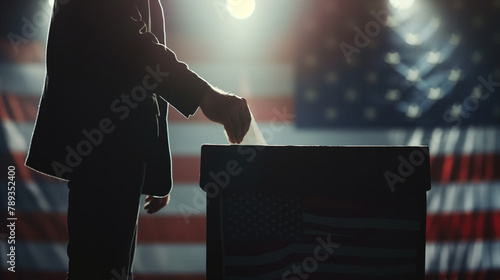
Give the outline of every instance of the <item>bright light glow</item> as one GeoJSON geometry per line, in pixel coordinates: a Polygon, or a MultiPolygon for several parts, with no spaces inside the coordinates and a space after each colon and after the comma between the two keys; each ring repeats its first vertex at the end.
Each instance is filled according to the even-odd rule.
{"type": "Polygon", "coordinates": [[[237,19],[245,19],[251,16],[255,9],[255,0],[227,0],[226,5],[228,11],[230,15],[237,19]]]}
{"type": "Polygon", "coordinates": [[[48,6],[49,4],[50,9],[53,9],[54,5],[54,1],[56,0],[47,0],[48,6]]]}
{"type": "Polygon", "coordinates": [[[404,10],[409,8],[414,5],[414,0],[390,0],[389,2],[395,9],[400,10],[404,10]]]}

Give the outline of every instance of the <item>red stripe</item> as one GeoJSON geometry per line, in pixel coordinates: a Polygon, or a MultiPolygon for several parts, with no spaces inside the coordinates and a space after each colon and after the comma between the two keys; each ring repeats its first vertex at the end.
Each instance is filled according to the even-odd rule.
{"type": "Polygon", "coordinates": [[[469,172],[471,168],[470,167],[471,156],[469,155],[465,155],[460,158],[460,164],[458,177],[459,181],[463,181],[468,180],[466,179],[470,177],[470,172],[469,172]]]}
{"type": "Polygon", "coordinates": [[[10,120],[10,116],[9,116],[7,108],[4,101],[4,96],[6,96],[8,95],[0,91],[0,118],[2,121],[6,121],[10,120]]]}
{"type": "MultiPolygon", "coordinates": [[[[455,213],[427,214],[427,242],[447,242],[493,240],[500,240],[500,211],[486,211],[473,213],[455,213]]],[[[138,241],[144,243],[206,243],[206,217],[202,215],[192,215],[186,220],[182,215],[174,216],[158,216],[145,214],[140,216],[138,241]]],[[[17,212],[17,240],[63,242],[67,242],[66,213],[51,213],[17,212]]]]}
{"type": "MultiPolygon", "coordinates": [[[[145,243],[206,243],[206,217],[203,215],[190,215],[187,223],[183,216],[167,216],[141,215],[139,221],[139,227],[138,242],[145,243]]],[[[67,226],[66,214],[62,213],[53,213],[23,212],[16,212],[17,221],[16,226],[17,240],[38,241],[45,241],[66,243],[68,241],[66,224],[67,226]]]]}
{"type": "Polygon", "coordinates": [[[26,43],[16,44],[16,48],[11,44],[9,40],[0,40],[0,49],[2,53],[6,54],[5,56],[7,60],[12,62],[25,64],[40,63],[45,63],[45,46],[39,41],[35,40],[31,40],[26,43]]]}
{"type": "Polygon", "coordinates": [[[479,153],[471,155],[466,154],[460,155],[439,155],[431,157],[431,181],[445,184],[450,182],[465,183],[471,181],[476,182],[481,181],[500,180],[500,174],[500,154],[498,153],[479,153]],[[471,160],[475,164],[468,164],[471,160]],[[477,166],[484,166],[481,169],[477,166]]]}
{"type": "Polygon", "coordinates": [[[199,155],[195,156],[187,156],[189,155],[178,156],[174,155],[172,158],[172,165],[174,184],[175,182],[182,183],[198,183],[199,181],[200,164],[201,158],[199,155]]]}
{"type": "MultiPolygon", "coordinates": [[[[491,270],[489,271],[479,271],[457,272],[427,273],[424,280],[487,280],[500,279],[500,270],[491,270]]],[[[14,273],[3,270],[1,274],[1,278],[7,280],[17,280],[21,279],[38,280],[44,280],[65,279],[67,273],[60,271],[56,272],[46,271],[17,271],[14,273]]],[[[203,280],[207,278],[204,274],[185,274],[181,275],[171,274],[135,274],[135,280],[166,280],[164,279],[173,280],[203,280]]]]}
{"type": "Polygon", "coordinates": [[[467,241],[490,240],[500,240],[500,211],[483,211],[485,212],[465,213],[450,213],[428,214],[426,223],[427,227],[426,238],[427,242],[440,242],[467,241]]]}
{"type": "MultiPolygon", "coordinates": [[[[55,272],[51,271],[24,271],[17,269],[15,273],[3,270],[0,275],[1,275],[1,279],[10,280],[62,280],[66,279],[66,271],[59,271],[55,272]]],[[[134,274],[134,280],[166,280],[164,279],[173,280],[205,280],[206,276],[203,274],[198,274],[192,273],[194,274],[134,274]]]]}
{"type": "Polygon", "coordinates": [[[489,270],[487,271],[473,271],[457,272],[453,272],[445,273],[447,272],[437,273],[429,273],[425,275],[425,280],[493,280],[500,279],[500,270],[489,270]]]}
{"type": "Polygon", "coordinates": [[[15,121],[19,123],[24,122],[25,122],[27,118],[25,116],[22,109],[21,104],[18,98],[13,94],[7,94],[8,101],[8,105],[10,108],[12,112],[15,121]]]}
{"type": "Polygon", "coordinates": [[[139,221],[139,227],[138,242],[147,243],[206,243],[206,217],[203,215],[195,215],[189,216],[189,220],[186,221],[182,216],[154,216],[154,214],[150,216],[141,215],[139,221]]]}

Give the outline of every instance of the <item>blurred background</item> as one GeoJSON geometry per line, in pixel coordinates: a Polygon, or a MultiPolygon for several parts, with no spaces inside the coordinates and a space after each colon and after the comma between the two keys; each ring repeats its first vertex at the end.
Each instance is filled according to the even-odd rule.
{"type": "MultiPolygon", "coordinates": [[[[246,98],[269,145],[428,145],[431,152],[432,189],[428,193],[426,260],[426,279],[454,280],[471,279],[500,279],[500,0],[366,0],[200,0],[194,1],[162,0],[166,16],[167,44],[189,66],[212,84],[246,98]]],[[[44,55],[52,0],[2,1],[0,12],[0,148],[1,218],[6,222],[7,208],[7,167],[16,166],[16,274],[7,271],[7,228],[1,227],[1,276],[8,279],[64,279],[67,265],[66,246],[66,221],[67,191],[65,183],[36,174],[23,166],[33,127],[44,79],[44,55]]],[[[175,184],[170,204],[158,214],[150,216],[141,211],[139,238],[135,267],[138,280],[161,279],[204,280],[205,266],[205,201],[198,188],[200,147],[204,143],[227,144],[221,125],[209,123],[201,112],[188,120],[172,109],[169,118],[175,184]]]]}

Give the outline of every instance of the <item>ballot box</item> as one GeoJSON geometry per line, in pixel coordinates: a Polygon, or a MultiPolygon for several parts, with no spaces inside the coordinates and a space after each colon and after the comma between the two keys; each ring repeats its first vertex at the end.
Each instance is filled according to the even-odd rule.
{"type": "Polygon", "coordinates": [[[207,232],[206,271],[208,280],[235,279],[399,279],[424,279],[426,218],[426,193],[430,188],[430,168],[428,148],[424,146],[258,146],[236,145],[203,145],[201,152],[200,186],[207,194],[207,232]]]}

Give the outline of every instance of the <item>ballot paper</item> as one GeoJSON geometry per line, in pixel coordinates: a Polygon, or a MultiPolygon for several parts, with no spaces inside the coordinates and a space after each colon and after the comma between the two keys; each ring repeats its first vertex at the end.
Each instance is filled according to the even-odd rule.
{"type": "MultiPolygon", "coordinates": [[[[244,137],[240,145],[265,145],[267,144],[255,120],[252,113],[250,112],[251,116],[251,120],[250,127],[247,133],[244,137]]],[[[224,132],[229,143],[229,139],[226,131],[224,129],[224,132]]]]}

